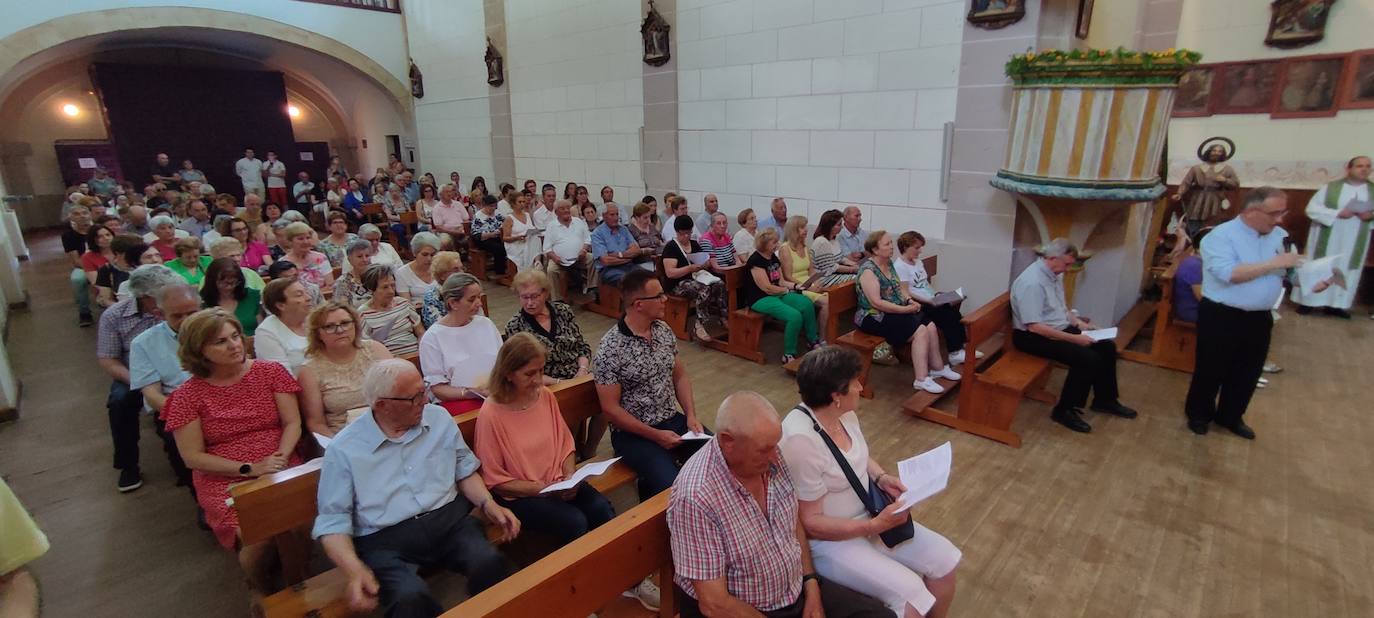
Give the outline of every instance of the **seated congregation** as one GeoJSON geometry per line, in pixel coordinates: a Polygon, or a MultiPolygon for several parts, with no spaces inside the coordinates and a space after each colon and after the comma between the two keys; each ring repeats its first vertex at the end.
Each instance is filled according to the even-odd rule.
{"type": "MultiPolygon", "coordinates": [[[[869,456],[856,413],[873,363],[911,363],[914,392],[937,396],[983,358],[969,315],[933,287],[922,234],[864,230],[859,207],[824,212],[814,227],[778,197],[763,220],[747,208],[731,221],[709,193],[701,216],[692,217],[685,196],[644,197],[625,222],[608,186],[601,207],[587,200],[587,188],[569,183],[561,200],[550,183],[539,195],[502,184],[500,200],[477,178],[469,195],[420,180],[420,197],[406,205],[406,185],[388,184],[380,216],[362,188],[378,178],[330,181],[354,190],[284,211],[250,193],[244,208],[202,184],[195,195],[167,191],[168,205],[150,219],[140,198],[117,215],[92,216],[100,198],[78,197],[62,242],[81,272],[71,277],[82,325],[100,309],[97,360],[112,379],[108,406],[121,493],[143,484],[138,454],[140,412],[149,407],[171,467],[197,503],[202,526],[239,559],[258,608],[270,615],[300,615],[323,608],[382,609],[390,616],[433,616],[444,611],[424,576],[437,567],[464,574],[471,603],[514,594],[549,551],[601,551],[621,541],[598,531],[659,522],[672,580],[644,569],[617,589],[647,608],[693,616],[752,609],[769,615],[918,616],[946,616],[954,595],[959,549],[891,504],[906,488],[869,456]],[[801,402],[783,417],[757,393],[738,391],[721,403],[712,428],[702,422],[678,339],[756,360],[759,333],[769,321],[782,330],[782,360],[795,374],[801,402]],[[508,285],[520,308],[500,328],[487,308],[488,276],[508,285]],[[602,475],[550,490],[595,459],[607,429],[616,462],[602,475]],[[578,308],[609,312],[617,322],[592,342],[575,320],[578,308]],[[641,505],[619,515],[605,494],[632,482],[641,505]],[[313,576],[307,568],[315,541],[336,568],[313,576]],[[204,226],[177,225],[178,212],[204,226]]],[[[1114,348],[1081,341],[1076,329],[1090,326],[1064,307],[1061,274],[1077,252],[1060,241],[1015,283],[1002,322],[1015,322],[1015,348],[1070,365],[1055,419],[1079,431],[1089,389],[1095,410],[1133,417],[1116,399],[1114,348]]]]}

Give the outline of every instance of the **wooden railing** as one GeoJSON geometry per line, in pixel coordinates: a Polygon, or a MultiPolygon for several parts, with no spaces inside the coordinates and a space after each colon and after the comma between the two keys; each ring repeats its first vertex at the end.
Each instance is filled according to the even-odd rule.
{"type": "Polygon", "coordinates": [[[300,1],[377,11],[393,13],[401,13],[400,0],[296,0],[300,1]]]}

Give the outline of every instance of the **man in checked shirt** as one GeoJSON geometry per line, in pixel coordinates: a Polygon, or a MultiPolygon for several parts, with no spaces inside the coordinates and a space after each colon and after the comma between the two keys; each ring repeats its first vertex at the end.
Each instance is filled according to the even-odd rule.
{"type": "Polygon", "coordinates": [[[685,463],[673,487],[667,514],[681,616],[766,616],[771,618],[820,616],[862,618],[890,617],[894,614],[877,600],[816,577],[803,530],[797,517],[798,505],[787,470],[776,448],[781,436],[780,419],[771,404],[758,393],[744,391],[727,397],[718,409],[716,436],[685,463]]]}

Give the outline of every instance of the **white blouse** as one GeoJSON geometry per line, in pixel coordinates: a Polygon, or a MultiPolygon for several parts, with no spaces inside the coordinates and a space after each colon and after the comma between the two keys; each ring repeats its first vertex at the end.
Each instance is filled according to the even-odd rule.
{"type": "Polygon", "coordinates": [[[419,352],[424,379],[427,385],[448,384],[455,387],[472,387],[485,384],[494,365],[497,353],[502,344],[502,337],[491,320],[481,315],[475,317],[464,327],[450,327],[437,322],[424,332],[420,342],[419,352]]]}
{"type": "Polygon", "coordinates": [[[437,282],[425,282],[413,271],[411,266],[413,262],[395,269],[395,283],[397,292],[406,294],[412,299],[422,299],[428,290],[437,286],[437,282]]]}
{"type": "Polygon", "coordinates": [[[296,334],[275,315],[269,315],[257,328],[254,335],[254,356],[259,359],[277,361],[287,368],[292,375],[296,376],[299,369],[305,362],[304,356],[308,341],[306,337],[296,334]]]}
{"type": "MultiPolygon", "coordinates": [[[[869,517],[867,511],[839,466],[833,455],[813,427],[813,423],[806,413],[794,409],[783,419],[780,449],[788,467],[798,499],[806,501],[823,500],[822,509],[825,516],[849,519],[869,517]]],[[[851,411],[841,416],[840,421],[851,440],[851,445],[844,455],[866,490],[869,482],[867,471],[869,451],[855,412],[851,411]]]]}
{"type": "Polygon", "coordinates": [[[744,228],[735,233],[732,241],[737,253],[746,257],[754,252],[754,235],[744,228]]]}

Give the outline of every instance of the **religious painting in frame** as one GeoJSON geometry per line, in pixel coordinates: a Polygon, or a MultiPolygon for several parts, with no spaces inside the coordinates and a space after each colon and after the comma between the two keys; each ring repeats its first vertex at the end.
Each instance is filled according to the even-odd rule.
{"type": "Polygon", "coordinates": [[[976,27],[987,29],[999,29],[1015,23],[1021,20],[1025,14],[1024,0],[971,0],[971,6],[966,20],[976,27]]]}
{"type": "Polygon", "coordinates": [[[1080,40],[1088,38],[1094,5],[1094,0],[1079,0],[1076,23],[1075,36],[1080,40]]]}
{"type": "Polygon", "coordinates": [[[1216,70],[1216,66],[1198,66],[1184,72],[1180,79],[1179,85],[1176,93],[1172,117],[1180,118],[1187,117],[1200,117],[1212,115],[1212,108],[1216,70]]]}
{"type": "Polygon", "coordinates": [[[1289,48],[1305,46],[1319,41],[1324,38],[1326,24],[1332,6],[1336,0],[1275,0],[1271,5],[1271,19],[1264,44],[1272,47],[1289,48]]]}
{"type": "Polygon", "coordinates": [[[1278,90],[1271,118],[1306,118],[1334,116],[1337,112],[1346,55],[1309,56],[1287,59],[1281,64],[1278,90]]]}
{"type": "Polygon", "coordinates": [[[1344,83],[1345,89],[1340,105],[1340,109],[1374,109],[1374,49],[1352,52],[1347,61],[1347,76],[1344,83]]]}
{"type": "Polygon", "coordinates": [[[1279,78],[1280,61],[1259,61],[1228,63],[1217,66],[1213,82],[1214,97],[1212,111],[1217,114],[1269,113],[1271,109],[1279,78]]]}

